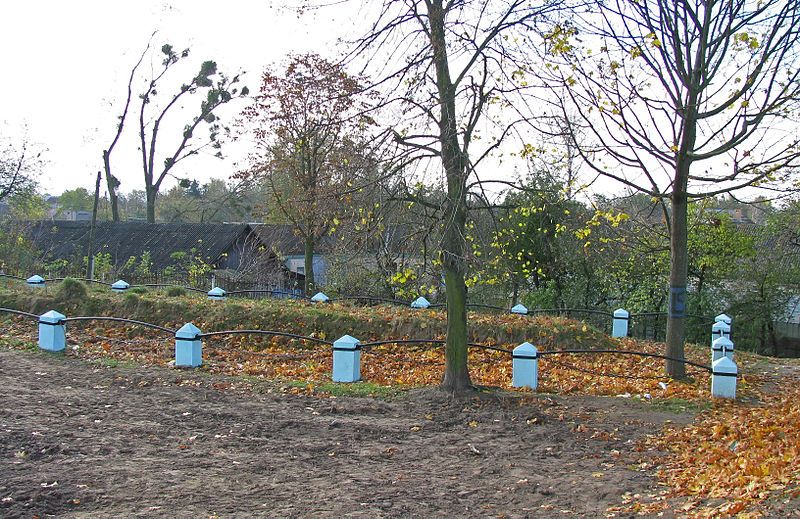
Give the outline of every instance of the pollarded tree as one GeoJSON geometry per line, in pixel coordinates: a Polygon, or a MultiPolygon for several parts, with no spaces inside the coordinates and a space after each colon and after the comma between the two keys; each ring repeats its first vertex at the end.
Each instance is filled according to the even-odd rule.
{"type": "Polygon", "coordinates": [[[147,82],[146,90],[141,96],[141,105],[139,113],[139,131],[145,186],[148,222],[155,223],[155,202],[163,182],[167,176],[178,163],[187,158],[198,154],[202,150],[209,147],[216,149],[215,156],[221,157],[219,136],[228,129],[220,123],[215,113],[219,107],[229,102],[237,96],[247,96],[249,92],[247,87],[238,88],[239,75],[230,78],[217,71],[217,64],[213,61],[206,61],[202,63],[198,72],[190,81],[181,85],[174,94],[168,96],[166,103],[157,108],[151,118],[147,117],[148,107],[154,103],[166,75],[182,60],[189,56],[189,48],[177,53],[170,44],[164,44],[161,49],[163,55],[162,66],[147,82]],[[184,97],[203,92],[204,98],[200,103],[199,109],[186,124],[176,146],[164,156],[162,164],[156,163],[157,149],[161,127],[167,115],[175,111],[184,97]],[[204,122],[209,128],[208,138],[199,143],[195,137],[195,133],[204,122]]]}
{"type": "Polygon", "coordinates": [[[271,196],[270,205],[281,220],[288,221],[304,244],[305,291],[310,294],[315,288],[313,257],[315,248],[320,239],[327,234],[352,198],[352,188],[376,166],[369,158],[366,134],[373,121],[364,113],[368,106],[368,97],[360,93],[363,89],[360,78],[350,75],[341,64],[333,63],[315,54],[293,56],[282,72],[268,70],[263,74],[260,90],[253,102],[244,112],[245,124],[252,130],[257,146],[252,158],[252,167],[238,176],[265,183],[271,196]]]}
{"type": "MultiPolygon", "coordinates": [[[[796,0],[595,0],[591,15],[557,26],[545,34],[548,79],[556,94],[554,113],[563,118],[567,113],[574,114],[566,131],[573,135],[579,128],[584,138],[575,142],[586,162],[598,173],[670,204],[665,204],[670,236],[669,312],[666,355],[682,360],[684,352],[688,257],[687,248],[689,202],[748,188],[787,190],[797,187],[788,177],[800,156],[795,118],[800,100],[800,1],[796,0]]],[[[668,376],[684,377],[685,365],[678,360],[665,363],[668,376]]]]}

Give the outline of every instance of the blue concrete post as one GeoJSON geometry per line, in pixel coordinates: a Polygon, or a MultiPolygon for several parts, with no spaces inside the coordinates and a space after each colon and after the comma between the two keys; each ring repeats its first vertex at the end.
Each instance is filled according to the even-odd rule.
{"type": "Polygon", "coordinates": [[[27,285],[33,287],[44,287],[45,285],[45,281],[41,276],[37,275],[34,275],[30,277],[26,280],[27,285]]]}
{"type": "Polygon", "coordinates": [[[720,337],[713,341],[712,346],[712,363],[718,360],[724,356],[727,356],[727,352],[730,351],[731,353],[730,357],[732,361],[733,344],[730,340],[725,337],[720,337]]]}
{"type": "Polygon", "coordinates": [[[187,323],[176,332],[175,341],[175,367],[199,367],[202,363],[202,340],[197,336],[201,333],[199,329],[191,323],[187,323]]]}
{"type": "Polygon", "coordinates": [[[420,296],[411,303],[411,308],[420,309],[425,309],[430,308],[431,304],[425,297],[421,296],[420,296]]]}
{"type": "Polygon", "coordinates": [[[333,345],[333,357],[332,380],[335,382],[355,382],[360,380],[360,341],[349,335],[346,335],[336,340],[333,345]]]}
{"type": "Polygon", "coordinates": [[[735,345],[733,341],[729,340],[728,343],[723,345],[723,351],[724,355],[732,361],[734,361],[734,351],[735,345]]]}
{"type": "Polygon", "coordinates": [[[613,311],[613,316],[612,337],[616,338],[627,337],[628,333],[629,316],[629,312],[621,308],[613,311]]]}
{"type": "Polygon", "coordinates": [[[53,352],[57,352],[64,351],[66,346],[66,331],[65,316],[53,310],[39,316],[39,326],[38,331],[39,333],[38,342],[40,349],[53,352]]]}
{"type": "Polygon", "coordinates": [[[328,296],[321,292],[319,292],[310,298],[313,303],[327,302],[330,300],[328,296]]]}
{"type": "Polygon", "coordinates": [[[121,279],[114,282],[111,286],[112,290],[115,292],[124,292],[131,286],[127,282],[121,279]]]}
{"type": "Polygon", "coordinates": [[[525,341],[514,349],[512,355],[512,387],[528,387],[533,390],[537,389],[538,383],[538,349],[533,345],[525,341]]]}
{"type": "Polygon", "coordinates": [[[523,315],[527,315],[528,313],[528,308],[521,304],[517,304],[511,308],[511,313],[523,315]]]}
{"type": "Polygon", "coordinates": [[[728,333],[727,337],[732,340],[732,318],[726,314],[723,313],[716,316],[715,318],[715,322],[723,322],[728,325],[728,333]]]}
{"type": "Polygon", "coordinates": [[[712,346],[716,339],[723,337],[730,340],[730,325],[729,325],[723,321],[717,321],[712,325],[711,334],[711,338],[712,346]]]}
{"type": "Polygon", "coordinates": [[[735,399],[736,391],[738,369],[736,364],[732,360],[727,357],[723,357],[712,363],[712,381],[711,388],[712,396],[720,398],[735,399]]]}
{"type": "Polygon", "coordinates": [[[207,292],[208,299],[216,301],[222,301],[226,299],[226,294],[225,290],[219,287],[216,287],[207,292]]]}

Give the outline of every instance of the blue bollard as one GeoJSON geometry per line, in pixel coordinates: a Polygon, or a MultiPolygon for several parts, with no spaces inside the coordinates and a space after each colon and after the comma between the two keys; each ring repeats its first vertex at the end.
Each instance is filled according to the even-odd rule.
{"type": "Polygon", "coordinates": [[[194,368],[202,365],[202,340],[197,336],[201,333],[199,329],[191,323],[187,323],[176,332],[175,341],[175,367],[189,367],[194,368]]]}
{"type": "Polygon", "coordinates": [[[421,296],[415,300],[410,304],[411,308],[420,309],[425,309],[430,308],[431,304],[425,297],[421,296]]]}
{"type": "Polygon", "coordinates": [[[121,279],[112,284],[111,287],[114,292],[124,292],[131,286],[127,282],[121,279]]]}
{"type": "Polygon", "coordinates": [[[716,321],[712,326],[711,332],[711,336],[712,346],[716,339],[723,337],[729,340],[731,339],[730,329],[730,325],[729,325],[723,321],[716,321]]]}
{"type": "Polygon", "coordinates": [[[209,300],[222,301],[226,299],[226,294],[225,290],[219,287],[216,287],[208,291],[207,295],[209,300]]]}
{"type": "Polygon", "coordinates": [[[324,303],[329,301],[330,300],[328,296],[321,292],[319,292],[310,298],[313,303],[324,303]]]}
{"type": "Polygon", "coordinates": [[[27,278],[26,282],[28,286],[35,287],[44,287],[45,285],[45,281],[41,276],[37,275],[34,275],[28,278],[27,278]]]}
{"type": "Polygon", "coordinates": [[[728,338],[724,337],[720,337],[713,341],[712,346],[712,363],[716,361],[725,356],[728,356],[728,352],[730,352],[730,358],[732,361],[733,349],[733,344],[728,338]]]}
{"type": "Polygon", "coordinates": [[[713,397],[731,399],[735,399],[736,395],[736,390],[738,369],[737,364],[725,356],[712,363],[712,380],[711,391],[713,397]]]}
{"type": "Polygon", "coordinates": [[[629,316],[629,312],[621,308],[614,311],[613,316],[612,337],[616,338],[627,337],[628,333],[629,316]]]}
{"type": "Polygon", "coordinates": [[[332,380],[335,382],[355,382],[360,380],[360,341],[350,335],[346,335],[334,341],[333,348],[333,357],[332,380]]]}
{"type": "Polygon", "coordinates": [[[511,313],[522,315],[527,315],[528,313],[528,308],[521,304],[517,304],[510,309],[511,313]]]}
{"type": "Polygon", "coordinates": [[[528,342],[524,342],[514,349],[512,355],[512,387],[528,387],[533,390],[536,390],[538,383],[538,350],[535,346],[528,342]]]}
{"type": "Polygon", "coordinates": [[[40,349],[52,352],[57,352],[64,351],[66,347],[66,331],[65,316],[52,310],[39,316],[38,341],[40,349]]]}

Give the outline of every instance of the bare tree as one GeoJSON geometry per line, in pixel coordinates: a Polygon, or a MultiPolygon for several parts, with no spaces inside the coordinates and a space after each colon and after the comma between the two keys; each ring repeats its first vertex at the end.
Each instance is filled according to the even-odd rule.
{"type": "Polygon", "coordinates": [[[116,133],[110,145],[102,152],[106,183],[112,212],[112,219],[116,222],[120,221],[120,217],[117,190],[121,182],[111,173],[110,157],[121,136],[129,109],[133,91],[133,84],[136,72],[150,48],[150,40],[131,71],[127,85],[127,92],[126,101],[121,114],[118,118],[116,133]]]}
{"type": "Polygon", "coordinates": [[[17,193],[23,192],[35,186],[35,178],[40,172],[43,163],[42,156],[44,151],[30,143],[27,137],[23,137],[20,144],[16,145],[10,142],[0,142],[0,202],[17,193]]]}
{"type": "Polygon", "coordinates": [[[687,214],[690,201],[746,189],[792,190],[797,186],[789,180],[800,156],[796,119],[800,92],[800,2],[796,0],[680,0],[596,1],[589,15],[557,26],[545,34],[547,65],[544,69],[557,97],[554,113],[570,123],[565,129],[572,138],[580,130],[586,138],[573,140],[582,157],[595,172],[669,204],[663,205],[670,233],[671,260],[666,355],[679,360],[666,361],[666,373],[673,377],[685,377],[684,348],[687,283],[687,214]]]}
{"type": "Polygon", "coordinates": [[[497,0],[493,2],[465,0],[408,0],[397,2],[386,0],[369,32],[355,43],[350,56],[353,61],[364,60],[379,78],[375,88],[387,93],[384,106],[397,108],[398,125],[395,129],[395,139],[413,157],[442,172],[446,195],[440,204],[420,199],[415,201],[439,211],[443,229],[439,256],[446,286],[447,316],[446,366],[441,388],[453,392],[462,392],[471,388],[468,366],[466,299],[467,251],[465,233],[470,198],[488,203],[484,187],[491,182],[511,186],[516,184],[498,175],[493,179],[479,177],[481,166],[500,149],[507,137],[514,135],[518,125],[530,116],[520,95],[530,87],[517,75],[527,58],[521,44],[550,11],[565,7],[565,2],[550,1],[497,0]]]}

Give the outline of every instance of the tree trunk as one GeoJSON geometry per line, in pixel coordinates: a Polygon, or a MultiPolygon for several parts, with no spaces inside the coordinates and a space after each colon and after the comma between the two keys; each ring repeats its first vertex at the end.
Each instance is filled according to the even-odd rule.
{"type": "Polygon", "coordinates": [[[444,213],[445,225],[441,254],[446,286],[447,314],[447,332],[445,356],[445,372],[441,386],[444,390],[461,394],[472,387],[467,366],[468,360],[465,274],[466,270],[465,252],[466,248],[465,236],[466,216],[466,187],[467,163],[464,151],[460,147],[456,117],[455,100],[456,92],[450,76],[444,26],[444,14],[441,0],[429,3],[430,36],[441,115],[439,123],[440,129],[441,157],[447,180],[447,200],[444,213]]]}
{"type": "Polygon", "coordinates": [[[519,284],[515,277],[512,283],[512,301],[511,305],[512,307],[518,304],[519,292],[519,284]]]}
{"type": "Polygon", "coordinates": [[[671,230],[671,261],[669,282],[670,288],[667,325],[666,344],[666,356],[680,360],[666,360],[666,375],[676,379],[685,378],[684,349],[686,301],[688,264],[687,243],[687,213],[688,203],[685,194],[678,194],[677,186],[672,201],[671,230]]]}
{"type": "Polygon", "coordinates": [[[105,177],[107,186],[112,213],[112,219],[115,223],[120,221],[120,217],[118,205],[118,196],[116,190],[119,185],[119,181],[111,173],[110,168],[109,151],[103,151],[103,157],[105,173],[105,177]]]}
{"type": "Polygon", "coordinates": [[[314,237],[309,235],[305,237],[304,244],[304,266],[305,278],[304,291],[307,296],[312,294],[312,292],[316,290],[316,286],[314,276],[314,267],[313,263],[314,251],[314,237]]]}
{"type": "Polygon", "coordinates": [[[146,186],[146,201],[147,221],[150,223],[155,223],[155,203],[157,195],[157,191],[154,187],[146,186]]]}

